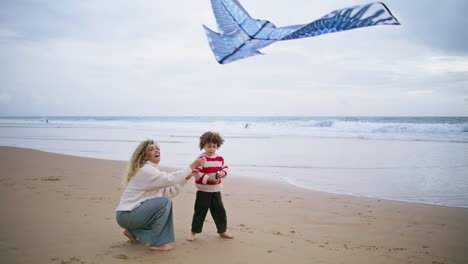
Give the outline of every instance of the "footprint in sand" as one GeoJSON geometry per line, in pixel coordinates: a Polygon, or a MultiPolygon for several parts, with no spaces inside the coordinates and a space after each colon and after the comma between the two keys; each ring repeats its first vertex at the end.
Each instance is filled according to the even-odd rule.
{"type": "Polygon", "coordinates": [[[127,243],[128,242],[118,242],[114,243],[108,247],[113,249],[116,248],[122,248],[126,247],[127,243]]]}
{"type": "Polygon", "coordinates": [[[240,229],[238,230],[243,231],[245,231],[249,233],[254,233],[252,229],[248,227],[244,224],[241,224],[239,225],[240,229]]]}
{"type": "Polygon", "coordinates": [[[48,177],[43,177],[39,179],[42,181],[58,181],[62,180],[62,177],[58,176],[46,176],[48,177]]]}
{"type": "Polygon", "coordinates": [[[388,251],[402,251],[407,250],[407,248],[389,248],[388,251]]]}
{"type": "Polygon", "coordinates": [[[273,232],[274,235],[277,235],[284,236],[284,234],[278,231],[277,232],[273,232]]]}
{"type": "MultiPolygon", "coordinates": [[[[60,264],[85,264],[86,262],[76,257],[70,257],[70,258],[63,260],[61,260],[60,264]]],[[[56,258],[52,258],[51,260],[55,261],[60,259],[56,258]]]]}
{"type": "Polygon", "coordinates": [[[112,256],[117,259],[128,259],[128,256],[124,254],[119,254],[112,256]]]}

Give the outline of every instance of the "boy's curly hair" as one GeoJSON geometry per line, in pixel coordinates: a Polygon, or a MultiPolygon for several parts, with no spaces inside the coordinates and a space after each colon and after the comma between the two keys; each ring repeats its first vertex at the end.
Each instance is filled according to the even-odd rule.
{"type": "Polygon", "coordinates": [[[205,132],[200,138],[200,142],[199,144],[200,150],[203,149],[204,146],[209,143],[217,144],[218,149],[224,142],[224,140],[219,133],[215,132],[207,131],[209,132],[205,132]]]}

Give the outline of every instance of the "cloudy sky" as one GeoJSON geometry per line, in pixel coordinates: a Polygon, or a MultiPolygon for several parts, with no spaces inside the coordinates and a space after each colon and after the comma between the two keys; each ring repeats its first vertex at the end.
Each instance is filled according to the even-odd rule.
{"type": "MultiPolygon", "coordinates": [[[[62,115],[267,115],[350,116],[354,115],[417,116],[468,116],[468,33],[465,13],[468,8],[468,0],[388,0],[384,1],[402,25],[372,27],[299,40],[278,42],[262,50],[267,55],[254,57],[224,65],[217,63],[208,45],[202,24],[217,30],[209,0],[141,0],[131,1],[109,0],[93,1],[89,0],[1,0],[0,8],[0,116],[21,115],[49,116],[62,115]]],[[[252,17],[271,21],[278,26],[308,23],[334,10],[370,2],[361,0],[291,0],[287,1],[255,0],[239,0],[252,17]]]]}

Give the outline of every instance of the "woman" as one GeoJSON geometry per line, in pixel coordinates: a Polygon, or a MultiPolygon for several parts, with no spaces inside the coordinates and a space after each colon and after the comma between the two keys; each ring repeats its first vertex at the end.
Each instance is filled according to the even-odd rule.
{"type": "Polygon", "coordinates": [[[164,251],[175,249],[169,243],[175,242],[172,214],[172,203],[169,197],[173,197],[177,195],[183,186],[192,175],[192,170],[205,164],[206,159],[198,159],[184,169],[169,173],[160,171],[157,166],[160,161],[160,147],[152,140],[147,140],[140,143],[132,155],[124,183],[126,188],[121,197],[120,202],[116,210],[116,219],[119,225],[125,229],[124,233],[132,242],[145,244],[148,243],[151,250],[164,251]]]}

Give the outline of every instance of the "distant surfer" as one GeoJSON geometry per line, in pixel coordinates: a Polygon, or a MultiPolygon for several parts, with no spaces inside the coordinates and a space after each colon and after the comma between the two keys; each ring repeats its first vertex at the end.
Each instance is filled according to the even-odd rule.
{"type": "Polygon", "coordinates": [[[245,125],[245,128],[248,128],[249,124],[247,122],[245,125]]]}

